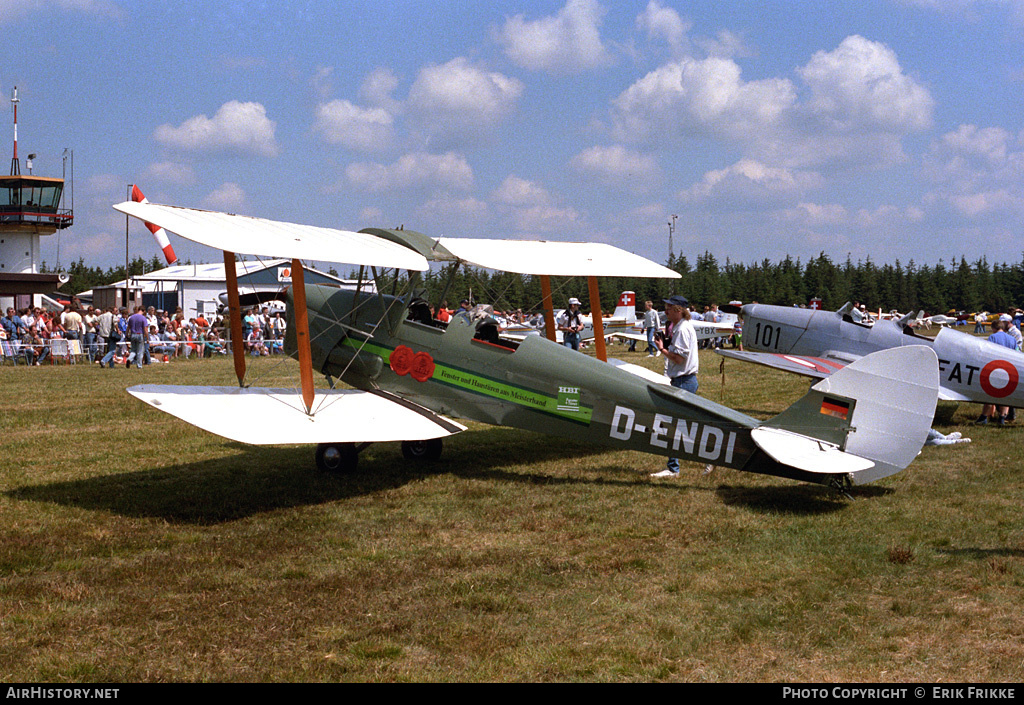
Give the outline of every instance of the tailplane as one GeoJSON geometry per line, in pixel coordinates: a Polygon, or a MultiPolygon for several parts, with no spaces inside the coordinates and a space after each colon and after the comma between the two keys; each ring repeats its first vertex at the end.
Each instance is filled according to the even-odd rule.
{"type": "Polygon", "coordinates": [[[808,393],[788,409],[751,432],[757,446],[778,463],[819,476],[824,484],[837,476],[847,475],[854,484],[864,484],[899,472],[912,462],[923,446],[932,422],[938,397],[938,363],[934,351],[926,346],[907,346],[880,351],[859,359],[812,386],[808,393]]]}

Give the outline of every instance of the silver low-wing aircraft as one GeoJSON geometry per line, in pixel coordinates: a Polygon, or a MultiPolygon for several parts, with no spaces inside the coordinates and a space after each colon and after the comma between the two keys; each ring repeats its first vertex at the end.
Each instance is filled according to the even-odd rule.
{"type": "MultiPolygon", "coordinates": [[[[701,321],[693,320],[691,324],[699,341],[717,338],[729,337],[736,332],[733,323],[725,322],[701,321]]],[[[641,323],[635,325],[629,330],[613,332],[612,336],[625,340],[636,342],[646,343],[647,339],[641,323]]]]}
{"type": "Polygon", "coordinates": [[[817,379],[823,379],[862,357],[881,350],[922,345],[932,348],[938,360],[940,399],[1024,407],[1024,387],[1020,383],[1024,373],[1024,354],[944,326],[934,338],[919,335],[909,324],[916,319],[912,313],[899,319],[881,320],[870,325],[854,322],[845,306],[836,312],[761,304],[747,304],[739,310],[743,321],[743,350],[716,350],[718,354],[779,369],[817,379]]]}
{"type": "MultiPolygon", "coordinates": [[[[431,319],[420,288],[420,274],[433,262],[448,262],[453,273],[461,264],[543,275],[678,277],[668,269],[625,251],[604,244],[433,238],[413,231],[370,229],[355,233],[161,205],[124,202],[115,209],[224,252],[225,262],[234,262],[234,252],[293,259],[293,283],[286,296],[288,323],[285,350],[299,359],[301,390],[244,387],[244,353],[234,345],[238,387],[134,386],[128,392],[146,403],[199,427],[231,439],[253,444],[317,444],[316,463],[325,471],[354,468],[360,450],[369,442],[402,441],[405,457],[439,458],[442,438],[465,429],[454,418],[515,427],[622,449],[630,449],[842,488],[886,477],[906,467],[922,448],[935,409],[939,371],[934,352],[924,345],[884,351],[853,363],[818,384],[786,411],[764,422],[667,384],[664,377],[630,364],[613,365],[572,351],[538,335],[518,341],[500,337],[494,319],[457,316],[448,324],[431,319]],[[300,258],[368,266],[378,285],[377,292],[304,285],[300,258]],[[349,384],[353,389],[314,390],[313,371],[349,384]],[[397,291],[398,277],[382,278],[380,268],[408,269],[406,290],[397,291]]],[[[233,340],[242,338],[237,297],[230,304],[233,340]]]]}

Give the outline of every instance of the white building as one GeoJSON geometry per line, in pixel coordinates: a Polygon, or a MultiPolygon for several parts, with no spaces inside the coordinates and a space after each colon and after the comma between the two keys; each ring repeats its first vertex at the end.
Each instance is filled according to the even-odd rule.
{"type": "MultiPolygon", "coordinates": [[[[225,304],[227,287],[224,263],[177,265],[131,278],[131,286],[142,288],[142,305],[172,312],[180,306],[186,318],[215,313],[225,304]]],[[[258,293],[276,293],[291,285],[291,261],[283,259],[236,261],[236,273],[240,295],[258,293]]],[[[306,283],[327,285],[355,289],[357,284],[356,280],[347,280],[307,267],[304,271],[306,283]]],[[[83,300],[93,299],[93,305],[110,305],[96,299],[91,290],[77,294],[83,300]]],[[[375,291],[374,282],[363,281],[362,290],[375,291]]],[[[107,288],[125,288],[123,280],[107,288]]]]}

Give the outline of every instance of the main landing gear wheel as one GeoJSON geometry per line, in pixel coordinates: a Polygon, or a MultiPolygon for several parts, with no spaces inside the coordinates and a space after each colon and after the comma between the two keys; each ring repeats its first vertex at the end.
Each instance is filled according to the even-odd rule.
{"type": "Polygon", "coordinates": [[[401,446],[403,457],[408,460],[419,461],[435,461],[439,459],[441,455],[443,446],[441,438],[416,441],[402,441],[401,446]]]}
{"type": "Polygon", "coordinates": [[[359,451],[355,443],[327,443],[318,445],[315,456],[317,468],[323,472],[336,473],[346,473],[353,472],[357,468],[359,451]]]}

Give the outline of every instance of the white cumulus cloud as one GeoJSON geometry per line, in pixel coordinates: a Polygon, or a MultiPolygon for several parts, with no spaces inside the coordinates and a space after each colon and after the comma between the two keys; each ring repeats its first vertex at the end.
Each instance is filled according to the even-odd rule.
{"type": "Polygon", "coordinates": [[[276,156],[279,150],[275,137],[276,123],[268,118],[263,104],[254,102],[229,101],[220,107],[212,118],[202,114],[191,118],[176,127],[166,123],[156,128],[154,138],[162,145],[188,151],[210,150],[220,152],[268,157],[276,156]]]}
{"type": "Polygon", "coordinates": [[[196,183],[196,177],[193,168],[189,165],[171,161],[162,161],[150,164],[144,171],[144,177],[147,181],[151,179],[158,181],[183,185],[190,185],[196,183]]]}
{"type": "Polygon", "coordinates": [[[411,88],[407,102],[409,120],[428,137],[434,147],[445,148],[476,142],[485,134],[500,124],[514,108],[524,89],[522,82],[497,72],[488,71],[472,64],[463,56],[441,65],[430,65],[421,70],[411,88]]]}
{"type": "MultiPolygon", "coordinates": [[[[664,64],[635,82],[611,102],[612,136],[627,144],[679,144],[692,139],[713,139],[743,151],[744,156],[769,165],[803,169],[828,163],[880,167],[907,160],[901,143],[907,135],[929,128],[935,103],[926,87],[907,75],[890,47],[855,35],[846,38],[834,51],[819,51],[794,72],[796,81],[784,76],[746,82],[737,61],[719,55],[701,59],[686,57],[664,64]]],[[[733,46],[739,39],[731,36],[722,41],[733,46]]],[[[739,52],[738,44],[727,51],[739,52]]]]}
{"type": "Polygon", "coordinates": [[[453,189],[463,191],[472,189],[474,178],[472,169],[463,156],[452,152],[438,155],[424,152],[405,154],[391,165],[372,162],[351,163],[346,169],[346,177],[353,186],[369,192],[384,192],[396,189],[400,190],[413,189],[453,189]]]}
{"type": "Polygon", "coordinates": [[[636,188],[642,188],[659,179],[661,171],[656,159],[650,155],[640,153],[626,148],[621,145],[596,146],[583,150],[572,159],[572,165],[582,173],[591,175],[607,183],[636,188]]]}
{"type": "Polygon", "coordinates": [[[796,92],[792,83],[785,79],[771,79],[743,82],[739,65],[730,59],[712,58],[701,60],[686,58],[665,65],[649,73],[631,86],[613,101],[614,136],[625,141],[649,141],[656,138],[678,140],[681,136],[709,135],[742,140],[755,132],[771,129],[778,124],[796,102],[796,92]]]}
{"type": "Polygon", "coordinates": [[[441,193],[425,201],[417,210],[417,214],[428,222],[446,230],[456,227],[463,231],[471,232],[481,225],[486,222],[489,212],[488,203],[470,196],[460,197],[445,193],[441,193]]]}
{"type": "Polygon", "coordinates": [[[832,226],[845,225],[849,219],[849,211],[842,204],[822,204],[803,202],[790,209],[783,211],[784,219],[804,227],[814,227],[828,225],[832,226]]]}
{"type": "Polygon", "coordinates": [[[0,24],[16,21],[33,12],[44,11],[51,14],[55,11],[75,12],[118,20],[124,17],[125,12],[117,3],[110,0],[3,0],[0,4],[0,24]]]}
{"type": "Polygon", "coordinates": [[[214,210],[236,212],[244,206],[246,201],[244,190],[236,182],[225,182],[209,194],[202,199],[202,205],[206,208],[214,210]]]}
{"type": "Polygon", "coordinates": [[[688,48],[687,35],[692,26],[691,22],[682,18],[675,9],[663,6],[658,0],[650,0],[644,11],[637,17],[636,24],[638,28],[645,31],[650,38],[663,41],[676,53],[685,53],[688,48]]]}
{"type": "Polygon", "coordinates": [[[515,209],[513,221],[517,233],[521,235],[536,234],[558,234],[563,235],[577,231],[581,223],[581,216],[572,206],[542,205],[537,205],[515,209]]]}
{"type": "Polygon", "coordinates": [[[562,74],[573,73],[611,63],[611,56],[600,39],[600,26],[605,10],[594,0],[569,0],[563,8],[554,15],[535,20],[526,20],[522,14],[508,19],[496,34],[498,41],[503,45],[505,53],[513,62],[524,68],[562,74]]]}
{"type": "Polygon", "coordinates": [[[494,192],[495,199],[502,204],[514,206],[525,206],[548,205],[553,201],[552,197],[544,187],[536,183],[510,174],[494,192]]]}
{"type": "Polygon", "coordinates": [[[511,174],[493,192],[494,197],[512,225],[514,233],[519,237],[538,236],[544,234],[564,234],[578,232],[582,220],[578,211],[570,206],[562,205],[558,198],[540,184],[511,174]]]}
{"type": "Polygon", "coordinates": [[[858,35],[851,35],[832,52],[818,51],[798,73],[811,90],[812,95],[807,107],[813,115],[828,122],[831,127],[841,131],[877,129],[902,132],[925,129],[930,126],[934,102],[927,89],[905,74],[894,52],[882,43],[872,41],[858,35]]]}
{"type": "Polygon", "coordinates": [[[359,95],[363,101],[372,106],[383,108],[393,115],[401,111],[401,104],[392,97],[399,84],[399,78],[387,67],[379,67],[367,75],[360,87],[359,95]]]}
{"type": "Polygon", "coordinates": [[[357,106],[346,100],[337,99],[318,106],[316,113],[316,119],[313,130],[329,143],[360,151],[371,152],[387,149],[393,141],[393,118],[384,108],[364,108],[357,106]]]}
{"type": "Polygon", "coordinates": [[[935,184],[935,189],[925,197],[928,202],[944,202],[964,217],[972,219],[999,214],[1024,217],[1024,132],[1015,135],[1002,128],[979,128],[973,125],[961,125],[957,130],[947,133],[933,143],[924,158],[923,174],[935,184]]]}
{"type": "Polygon", "coordinates": [[[743,159],[727,168],[706,172],[701,182],[682,192],[681,196],[684,200],[701,201],[715,199],[733,203],[743,201],[760,203],[799,196],[810,190],[824,186],[824,179],[817,173],[770,166],[752,159],[743,159]]]}

